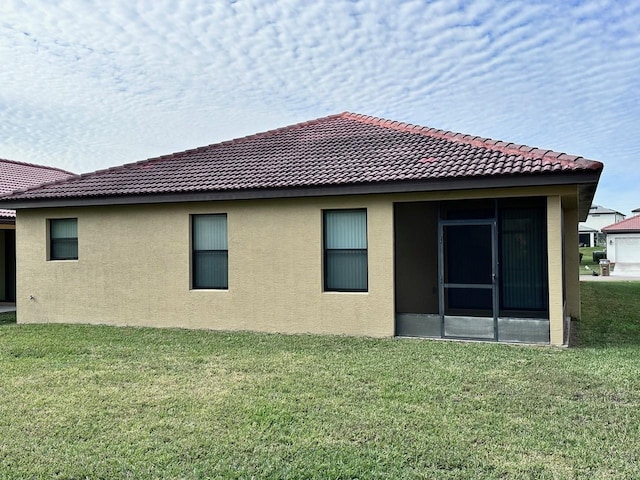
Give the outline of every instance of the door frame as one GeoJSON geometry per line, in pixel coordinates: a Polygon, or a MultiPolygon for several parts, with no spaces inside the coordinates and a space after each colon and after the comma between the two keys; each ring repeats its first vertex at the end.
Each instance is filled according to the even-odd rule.
{"type": "Polygon", "coordinates": [[[441,338],[477,340],[491,340],[485,337],[461,336],[445,335],[445,290],[449,288],[466,288],[491,289],[493,328],[493,341],[498,341],[499,292],[498,283],[498,274],[499,270],[498,255],[498,244],[497,219],[494,211],[494,218],[476,219],[464,219],[446,220],[438,217],[438,273],[439,313],[441,324],[441,338]],[[491,266],[491,284],[471,284],[449,283],[445,283],[445,255],[444,232],[446,227],[453,226],[473,226],[471,225],[485,226],[489,226],[491,234],[490,238],[492,259],[491,266]]]}

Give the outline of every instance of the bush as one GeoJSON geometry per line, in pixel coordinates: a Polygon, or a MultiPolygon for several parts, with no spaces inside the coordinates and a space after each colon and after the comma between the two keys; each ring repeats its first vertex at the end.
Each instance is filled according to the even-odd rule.
{"type": "Polygon", "coordinates": [[[606,252],[604,251],[594,251],[592,255],[593,261],[595,263],[599,263],[600,260],[606,258],[606,252]]]}

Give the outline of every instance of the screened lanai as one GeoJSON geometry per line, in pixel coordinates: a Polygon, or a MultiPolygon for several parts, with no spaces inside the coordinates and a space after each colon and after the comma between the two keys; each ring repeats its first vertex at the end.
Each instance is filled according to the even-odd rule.
{"type": "Polygon", "coordinates": [[[394,204],[396,335],[535,343],[550,343],[547,259],[546,197],[516,199],[492,199],[398,203],[394,204]]]}

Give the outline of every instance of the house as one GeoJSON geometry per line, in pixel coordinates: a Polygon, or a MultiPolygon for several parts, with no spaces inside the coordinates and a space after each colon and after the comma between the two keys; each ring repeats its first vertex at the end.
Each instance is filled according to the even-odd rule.
{"type": "Polygon", "coordinates": [[[62,322],[263,331],[270,332],[453,338],[561,345],[566,342],[570,317],[580,318],[578,243],[577,221],[586,219],[602,169],[602,163],[561,153],[381,119],[347,112],[263,133],[83,175],[8,196],[0,202],[0,207],[17,209],[18,322],[62,322]]]}
{"type": "Polygon", "coordinates": [[[602,243],[601,236],[604,236],[599,230],[588,226],[584,223],[580,222],[578,226],[579,247],[593,247],[597,245],[602,243]]]}
{"type": "Polygon", "coordinates": [[[605,236],[601,229],[606,226],[624,219],[625,215],[620,212],[598,205],[592,205],[589,210],[589,214],[585,222],[579,224],[579,245],[589,247],[604,246],[605,242],[605,236]]]}
{"type": "Polygon", "coordinates": [[[601,230],[606,234],[607,246],[607,258],[616,265],[611,275],[620,276],[640,276],[640,215],[636,215],[605,227],[601,230]]]}
{"type": "MultiPolygon", "coordinates": [[[[8,160],[0,159],[0,196],[18,190],[69,177],[73,174],[59,169],[8,160]]],[[[15,302],[15,210],[0,209],[0,302],[15,302]]]]}

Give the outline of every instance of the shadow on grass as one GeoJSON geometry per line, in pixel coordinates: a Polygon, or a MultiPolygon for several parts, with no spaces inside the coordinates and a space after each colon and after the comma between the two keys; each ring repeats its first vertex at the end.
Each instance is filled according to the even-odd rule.
{"type": "Polygon", "coordinates": [[[640,346],[640,282],[581,282],[582,317],[580,321],[576,322],[577,332],[577,347],[586,347],[640,346]]]}
{"type": "Polygon", "coordinates": [[[5,313],[0,313],[0,326],[12,324],[16,324],[16,313],[14,312],[3,312],[5,313]]]}

